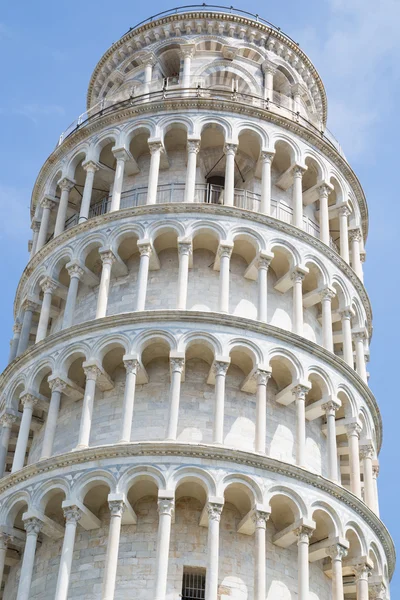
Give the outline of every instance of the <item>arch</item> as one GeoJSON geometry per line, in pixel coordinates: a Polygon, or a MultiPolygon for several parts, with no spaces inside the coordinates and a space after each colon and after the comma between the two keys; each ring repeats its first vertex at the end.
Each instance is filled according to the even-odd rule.
{"type": "Polygon", "coordinates": [[[113,475],[107,471],[99,469],[84,474],[75,481],[72,490],[72,496],[80,501],[83,501],[87,493],[92,489],[98,485],[105,485],[109,487],[110,493],[116,492],[116,481],[113,475]]]}
{"type": "Polygon", "coordinates": [[[267,246],[267,251],[273,254],[275,253],[275,250],[279,250],[284,254],[289,256],[289,263],[291,269],[296,265],[298,265],[302,262],[300,253],[291,243],[281,239],[277,238],[273,238],[268,241],[267,246]]]}
{"type": "Polygon", "coordinates": [[[269,350],[267,357],[267,364],[271,365],[272,360],[280,358],[284,360],[290,371],[292,376],[293,381],[299,381],[304,379],[304,370],[298,358],[290,351],[286,349],[278,347],[274,347],[269,350]]]}
{"type": "Polygon", "coordinates": [[[285,134],[281,132],[276,131],[271,134],[271,138],[270,143],[272,148],[276,151],[276,145],[280,142],[289,148],[291,160],[291,164],[303,164],[302,153],[298,145],[290,136],[285,134]]]}
{"type": "Polygon", "coordinates": [[[358,404],[353,393],[349,387],[344,383],[339,383],[337,390],[337,397],[342,401],[342,407],[339,412],[343,412],[346,417],[356,418],[358,415],[358,404]]]}
{"type": "Polygon", "coordinates": [[[99,160],[101,152],[104,148],[106,146],[111,143],[114,143],[114,146],[117,146],[120,135],[120,130],[117,128],[104,131],[92,140],[92,144],[90,148],[90,152],[91,158],[97,162],[99,160]]]}
{"type": "Polygon", "coordinates": [[[223,240],[225,240],[227,233],[223,226],[217,223],[212,223],[206,220],[199,220],[189,226],[186,232],[186,236],[190,237],[194,240],[195,237],[201,234],[205,233],[210,235],[216,239],[218,244],[223,240]]]}
{"type": "Polygon", "coordinates": [[[22,490],[13,494],[5,500],[2,506],[1,511],[1,523],[13,527],[15,519],[18,514],[25,505],[27,509],[31,506],[31,498],[30,493],[26,490],[22,490]]]}
{"type": "Polygon", "coordinates": [[[295,521],[301,518],[306,518],[308,514],[308,510],[306,505],[303,499],[298,493],[291,489],[285,486],[273,484],[272,486],[265,491],[265,504],[270,505],[273,499],[279,496],[286,498],[293,503],[292,506],[295,510],[295,521]]]}
{"type": "Polygon", "coordinates": [[[249,357],[252,362],[253,366],[259,365],[264,363],[264,358],[262,350],[254,343],[249,340],[244,339],[240,337],[233,338],[226,344],[226,349],[223,354],[229,355],[233,352],[242,352],[249,357]]]}
{"type": "Polygon", "coordinates": [[[156,126],[152,120],[148,119],[148,120],[137,121],[134,123],[130,122],[124,126],[121,130],[120,141],[125,147],[129,147],[131,142],[134,137],[142,133],[148,134],[150,138],[156,137],[156,126]]]}
{"type": "Polygon", "coordinates": [[[117,486],[117,490],[127,494],[130,488],[138,482],[145,480],[153,482],[159,490],[167,489],[167,482],[165,476],[160,469],[157,468],[152,465],[145,465],[136,466],[132,467],[126,471],[118,482],[117,486]]]}
{"type": "Polygon", "coordinates": [[[365,536],[360,526],[356,522],[350,521],[345,524],[344,528],[345,536],[350,543],[349,558],[363,556],[367,555],[367,546],[365,536]],[[361,551],[359,555],[357,556],[357,549],[353,547],[358,543],[361,551]],[[354,542],[356,539],[356,544],[354,542]]]}
{"type": "Polygon", "coordinates": [[[55,366],[56,370],[60,372],[60,374],[67,374],[68,370],[71,365],[77,358],[82,357],[87,361],[91,355],[91,349],[89,345],[85,342],[77,342],[72,345],[68,347],[61,351],[60,355],[57,357],[55,366]]]}
{"type": "Polygon", "coordinates": [[[268,133],[260,126],[254,123],[247,121],[235,123],[233,133],[234,131],[234,138],[239,140],[240,137],[243,133],[248,132],[257,136],[259,140],[261,150],[265,150],[269,148],[270,142],[268,133]]]}
{"type": "Polygon", "coordinates": [[[51,261],[49,263],[48,270],[50,277],[51,277],[57,280],[59,276],[60,272],[65,265],[72,260],[73,254],[73,249],[68,246],[60,249],[51,257],[51,261]]]}
{"type": "Polygon", "coordinates": [[[107,245],[107,237],[105,232],[100,231],[96,231],[90,234],[89,234],[78,242],[74,251],[74,258],[82,261],[80,262],[85,262],[87,257],[93,249],[102,247],[107,245]]]}
{"type": "Polygon", "coordinates": [[[112,333],[101,339],[94,344],[91,352],[92,354],[91,358],[95,358],[102,361],[106,354],[112,350],[119,347],[123,348],[125,354],[127,354],[129,350],[130,346],[130,340],[127,334],[121,333],[112,333]]]}
{"type": "Polygon", "coordinates": [[[221,343],[216,336],[207,332],[188,332],[181,337],[179,341],[177,346],[177,350],[186,353],[191,346],[197,342],[205,345],[210,349],[214,356],[222,354],[222,347],[221,343]]]}
{"type": "Polygon", "coordinates": [[[51,498],[61,492],[68,498],[70,491],[70,486],[68,482],[65,478],[61,477],[57,477],[43,483],[35,493],[32,498],[32,505],[40,509],[44,512],[47,504],[51,498]]]}
{"type": "Polygon", "coordinates": [[[319,283],[323,286],[329,285],[330,281],[330,276],[328,270],[322,260],[314,255],[307,254],[303,258],[302,264],[309,268],[309,265],[313,265],[319,274],[320,278],[318,283],[319,283]]]}
{"type": "Polygon", "coordinates": [[[88,142],[75,149],[74,153],[67,160],[67,165],[65,171],[65,176],[74,181],[75,171],[79,163],[83,162],[88,159],[89,149],[88,142]]]}
{"type": "Polygon", "coordinates": [[[195,482],[199,483],[206,493],[207,497],[216,495],[216,483],[212,475],[205,470],[194,466],[183,466],[174,471],[167,480],[168,487],[176,492],[178,486],[185,482],[195,482]]]}
{"type": "Polygon", "coordinates": [[[44,378],[49,372],[54,373],[54,358],[51,356],[47,356],[39,361],[38,363],[35,363],[33,372],[30,374],[28,379],[27,384],[28,389],[39,392],[39,388],[40,384],[44,378]]]}
{"type": "Polygon", "coordinates": [[[329,521],[333,524],[334,528],[334,537],[343,537],[343,530],[341,521],[340,517],[334,509],[326,502],[318,500],[312,503],[310,511],[310,518],[314,520],[314,514],[316,511],[320,511],[326,514],[329,521]]]}
{"type": "Polygon", "coordinates": [[[154,243],[158,237],[165,233],[172,233],[178,237],[184,237],[185,231],[184,226],[180,223],[168,220],[168,221],[161,223],[162,224],[156,223],[152,224],[148,229],[147,234],[152,243],[154,243]]]}
{"type": "Polygon", "coordinates": [[[235,484],[239,484],[243,486],[248,489],[251,494],[252,506],[254,506],[254,503],[258,503],[263,504],[264,499],[262,490],[260,486],[254,479],[249,476],[242,474],[227,474],[223,479],[220,484],[218,491],[218,495],[224,496],[226,491],[228,487],[235,484]]]}
{"type": "Polygon", "coordinates": [[[194,124],[193,119],[184,115],[176,115],[172,116],[166,116],[160,119],[160,120],[157,124],[156,133],[156,137],[158,137],[164,142],[165,135],[171,130],[175,128],[182,129],[186,132],[187,137],[192,136],[194,129],[194,124]]]}
{"type": "Polygon", "coordinates": [[[308,368],[306,379],[312,383],[312,379],[315,379],[321,389],[323,396],[329,396],[334,395],[334,388],[330,377],[322,368],[317,365],[313,365],[308,368]]]}
{"type": "Polygon", "coordinates": [[[194,130],[194,134],[196,137],[200,137],[205,129],[209,127],[215,126],[222,131],[225,140],[231,140],[233,136],[232,135],[232,126],[230,122],[222,117],[215,115],[209,115],[207,116],[201,116],[196,119],[194,123],[195,128],[194,130]]]}
{"type": "Polygon", "coordinates": [[[170,350],[176,350],[177,344],[176,338],[170,332],[161,330],[153,330],[139,333],[135,338],[132,343],[132,349],[136,351],[140,356],[146,348],[153,343],[159,342],[163,342],[168,345],[170,350]]]}
{"type": "Polygon", "coordinates": [[[258,232],[246,227],[238,225],[231,228],[228,235],[228,241],[236,242],[234,241],[244,240],[248,242],[254,249],[256,253],[265,250],[265,241],[262,235],[258,232]]]}
{"type": "MultiPolygon", "coordinates": [[[[201,87],[208,88],[219,84],[220,74],[223,73],[222,83],[225,83],[227,78],[226,73],[230,74],[232,76],[236,76],[239,80],[239,92],[254,95],[260,95],[260,83],[250,74],[246,68],[234,62],[230,62],[218,59],[209,64],[200,66],[193,74],[193,78],[194,82],[199,82],[203,83],[201,87]],[[211,85],[207,85],[207,83],[211,83],[211,85]]],[[[227,89],[230,91],[231,87],[227,89]]]]}

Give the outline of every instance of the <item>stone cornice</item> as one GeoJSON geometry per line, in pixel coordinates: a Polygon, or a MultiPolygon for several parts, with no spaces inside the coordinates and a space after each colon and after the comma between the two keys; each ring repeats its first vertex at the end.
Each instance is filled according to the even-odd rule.
{"type": "Polygon", "coordinates": [[[126,444],[91,447],[80,451],[74,451],[56,456],[25,467],[18,471],[7,476],[0,480],[0,494],[7,492],[15,486],[28,482],[35,476],[53,472],[57,469],[61,469],[93,461],[97,462],[106,460],[137,456],[190,457],[216,461],[219,467],[222,461],[243,465],[272,472],[302,482],[326,493],[343,503],[357,513],[373,531],[382,544],[388,561],[389,577],[393,575],[396,559],[395,548],[391,537],[385,526],[375,513],[362,501],[352,493],[341,486],[319,475],[297,466],[269,457],[231,448],[201,444],[190,444],[174,442],[133,442],[126,444]]]}
{"type": "Polygon", "coordinates": [[[57,161],[61,161],[65,154],[92,135],[104,128],[139,115],[157,112],[174,111],[180,112],[186,109],[191,109],[211,111],[224,111],[248,116],[276,124],[300,136],[329,157],[346,179],[355,194],[360,210],[364,240],[366,240],[368,232],[368,210],[364,192],[356,175],[348,163],[332,145],[317,133],[295,121],[267,110],[243,103],[230,101],[201,98],[180,98],[178,99],[166,99],[156,102],[149,102],[133,106],[126,106],[96,118],[67,136],[61,145],[56,148],[46,161],[40,171],[32,192],[31,206],[32,218],[36,204],[44,192],[43,187],[53,166],[57,161]]]}
{"type": "Polygon", "coordinates": [[[148,324],[154,322],[177,322],[204,323],[211,325],[233,327],[273,337],[312,354],[343,374],[354,386],[366,402],[374,422],[378,453],[382,442],[382,425],[381,416],[374,396],[371,390],[356,372],[342,359],[331,353],[321,346],[296,334],[271,325],[237,316],[214,312],[207,312],[172,310],[153,310],[149,311],[117,314],[79,324],[51,335],[42,341],[30,347],[22,354],[9,364],[0,376],[0,397],[4,390],[4,386],[10,378],[25,368],[28,362],[39,358],[43,352],[51,351],[55,342],[68,344],[75,336],[83,335],[87,336],[92,333],[96,333],[116,327],[122,328],[134,324],[148,324]]]}
{"type": "Polygon", "coordinates": [[[286,233],[309,244],[327,256],[351,281],[358,293],[365,309],[368,325],[368,331],[370,339],[372,338],[372,308],[364,286],[351,267],[341,258],[339,254],[315,237],[308,233],[280,220],[262,214],[233,207],[205,204],[168,203],[164,205],[160,204],[130,208],[105,214],[88,220],[67,230],[44,246],[28,263],[22,274],[18,285],[14,302],[14,318],[16,318],[19,305],[22,300],[21,293],[23,286],[36,267],[38,266],[62,244],[73,238],[78,232],[90,231],[104,223],[104,225],[129,217],[152,214],[181,213],[189,213],[212,214],[243,219],[269,226],[278,231],[286,233]]]}

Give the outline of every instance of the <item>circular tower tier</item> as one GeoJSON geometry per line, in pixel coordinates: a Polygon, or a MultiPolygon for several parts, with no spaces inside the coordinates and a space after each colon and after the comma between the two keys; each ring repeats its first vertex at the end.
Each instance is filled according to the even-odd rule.
{"type": "Polygon", "coordinates": [[[364,194],[339,145],[326,128],[327,104],[323,84],[311,62],[293,41],[263,20],[199,7],[199,11],[167,13],[133,28],[108,50],[95,69],[89,85],[87,110],[61,137],[39,173],[32,195],[30,258],[18,286],[14,307],[15,324],[8,365],[0,378],[2,404],[0,458],[0,575],[4,600],[315,600],[388,599],[395,558],[392,540],[379,517],[377,482],[382,431],[379,408],[368,386],[367,365],[373,313],[362,281],[368,218],[364,194]]]}

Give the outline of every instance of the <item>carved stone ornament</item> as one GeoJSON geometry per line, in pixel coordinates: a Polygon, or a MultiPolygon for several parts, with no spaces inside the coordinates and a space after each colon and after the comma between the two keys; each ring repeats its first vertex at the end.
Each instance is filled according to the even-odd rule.
{"type": "Polygon", "coordinates": [[[230,363],[222,361],[214,361],[213,366],[213,371],[216,377],[217,376],[223,376],[225,377],[228,370],[229,366],[230,363]]]}
{"type": "Polygon", "coordinates": [[[143,244],[138,244],[138,247],[141,258],[142,256],[147,257],[145,256],[150,257],[152,251],[151,244],[149,243],[141,243],[143,244]]]}
{"type": "Polygon", "coordinates": [[[158,501],[158,511],[160,515],[167,515],[171,517],[172,517],[175,508],[173,499],[160,498],[158,501]]]}
{"type": "Polygon", "coordinates": [[[126,373],[134,374],[136,375],[138,367],[139,367],[139,361],[136,359],[127,359],[123,361],[126,371],[126,373]]]}
{"type": "Polygon", "coordinates": [[[67,387],[67,383],[63,380],[58,377],[47,382],[52,392],[57,392],[62,393],[67,387]]]}
{"type": "Polygon", "coordinates": [[[13,424],[17,421],[17,417],[15,415],[8,413],[3,413],[0,418],[0,425],[3,427],[7,428],[11,428],[13,424]]]}
{"type": "Polygon", "coordinates": [[[77,524],[81,518],[83,513],[82,512],[77,506],[73,505],[63,509],[64,516],[66,520],[66,523],[72,523],[77,524]]]}
{"type": "Polygon", "coordinates": [[[296,401],[305,401],[306,396],[309,391],[309,388],[305,386],[301,385],[297,385],[292,389],[292,393],[294,396],[296,401]]]}
{"type": "Polygon", "coordinates": [[[113,500],[108,502],[109,506],[111,517],[122,517],[122,515],[125,509],[125,505],[123,501],[121,500],[113,500]]]}
{"type": "Polygon", "coordinates": [[[193,153],[198,154],[200,150],[200,140],[189,140],[187,143],[187,152],[189,153],[193,153]]]}
{"type": "Polygon", "coordinates": [[[99,368],[95,365],[91,365],[83,368],[86,378],[86,380],[91,380],[96,381],[101,372],[100,372],[99,368]]]}
{"type": "Polygon", "coordinates": [[[335,544],[331,546],[326,550],[327,555],[333,560],[338,560],[342,561],[347,555],[348,551],[345,547],[340,544],[335,544]]]}
{"type": "Polygon", "coordinates": [[[43,526],[43,522],[39,519],[35,517],[31,517],[24,521],[24,527],[27,534],[28,535],[38,535],[40,532],[43,526]]]}
{"type": "Polygon", "coordinates": [[[355,576],[356,576],[356,581],[363,580],[369,581],[368,580],[368,579],[371,574],[371,570],[370,566],[364,563],[359,564],[353,567],[355,576]]]}
{"type": "Polygon", "coordinates": [[[35,408],[34,407],[38,402],[38,398],[29,393],[27,393],[19,399],[24,408],[31,409],[35,408]]]}
{"type": "Polygon", "coordinates": [[[228,258],[230,259],[232,254],[233,248],[230,246],[219,245],[218,252],[220,258],[228,258]]]}
{"type": "Polygon", "coordinates": [[[255,525],[256,529],[260,528],[265,529],[266,527],[266,523],[270,517],[270,513],[265,511],[259,510],[254,510],[254,512],[252,516],[252,519],[255,525]]]}
{"type": "Polygon", "coordinates": [[[111,250],[104,250],[99,252],[103,265],[112,265],[116,260],[116,258],[114,254],[111,250]]]}
{"type": "Polygon", "coordinates": [[[225,155],[230,156],[235,156],[238,148],[238,146],[234,144],[228,144],[230,143],[226,144],[225,143],[224,150],[225,155]]]}
{"type": "Polygon", "coordinates": [[[183,358],[177,357],[174,357],[170,358],[170,363],[171,371],[174,372],[182,373],[184,367],[185,361],[186,360],[182,357],[183,358]]]}
{"type": "Polygon", "coordinates": [[[216,521],[220,521],[221,516],[223,508],[223,505],[218,503],[209,502],[207,505],[207,512],[209,520],[216,521]]]}
{"type": "Polygon", "coordinates": [[[292,280],[294,284],[299,283],[300,283],[304,280],[305,276],[306,275],[302,272],[297,270],[294,270],[291,274],[291,280],[292,280]]]}
{"type": "Polygon", "coordinates": [[[310,538],[311,538],[314,531],[315,530],[311,528],[306,526],[301,526],[295,530],[295,534],[297,535],[298,539],[298,544],[300,544],[304,543],[309,544],[310,538]]]}
{"type": "Polygon", "coordinates": [[[67,269],[70,279],[74,277],[79,279],[80,280],[82,279],[84,275],[84,271],[82,267],[81,267],[77,264],[73,264],[67,267],[67,269]]]}
{"type": "Polygon", "coordinates": [[[266,386],[268,382],[272,375],[272,372],[261,369],[257,369],[255,375],[256,373],[256,377],[257,385],[261,385],[266,386]]]}

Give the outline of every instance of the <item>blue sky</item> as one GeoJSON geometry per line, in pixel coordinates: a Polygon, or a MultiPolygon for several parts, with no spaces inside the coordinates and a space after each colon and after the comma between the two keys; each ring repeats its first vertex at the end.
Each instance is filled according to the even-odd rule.
{"type": "MultiPolygon", "coordinates": [[[[374,332],[371,346],[370,383],[379,403],[384,423],[384,444],[380,455],[381,467],[379,479],[381,513],[397,544],[400,540],[400,523],[398,509],[400,487],[397,438],[400,421],[400,406],[395,374],[399,368],[399,292],[397,263],[400,214],[396,185],[400,166],[396,149],[400,127],[396,103],[400,89],[398,64],[400,57],[400,3],[396,0],[310,0],[267,3],[254,0],[236,6],[258,14],[281,28],[300,44],[319,70],[328,94],[329,126],[341,143],[366,192],[370,216],[365,282],[371,299],[374,315],[374,332]]],[[[145,4],[123,0],[105,6],[92,0],[86,2],[41,0],[40,2],[8,3],[0,13],[0,52],[3,57],[0,104],[0,244],[2,293],[0,297],[0,369],[6,365],[9,341],[13,326],[12,306],[18,279],[28,259],[29,209],[31,190],[40,167],[55,145],[59,135],[85,108],[86,90],[92,70],[105,50],[131,27],[146,17],[175,6],[165,0],[145,4]]],[[[395,575],[391,585],[392,598],[400,598],[400,575],[395,575]]]]}

